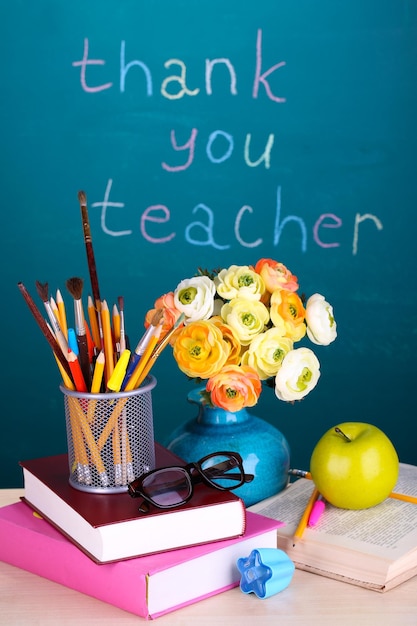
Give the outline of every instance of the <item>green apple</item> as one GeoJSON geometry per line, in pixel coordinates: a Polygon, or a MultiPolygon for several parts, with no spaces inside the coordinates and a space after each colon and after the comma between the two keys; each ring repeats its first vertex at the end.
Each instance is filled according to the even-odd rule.
{"type": "Polygon", "coordinates": [[[377,426],[360,422],[346,422],[330,429],[323,435],[316,445],[311,456],[310,467],[311,476],[318,490],[327,501],[336,507],[348,509],[363,509],[375,506],[387,498],[397,482],[399,470],[399,461],[397,453],[390,439],[377,426]]]}

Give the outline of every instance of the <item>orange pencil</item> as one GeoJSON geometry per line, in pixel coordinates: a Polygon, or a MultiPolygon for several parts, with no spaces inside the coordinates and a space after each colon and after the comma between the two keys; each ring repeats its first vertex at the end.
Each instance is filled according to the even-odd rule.
{"type": "Polygon", "coordinates": [[[101,307],[101,316],[103,332],[103,336],[105,357],[105,379],[106,383],[110,378],[114,368],[113,345],[112,335],[111,331],[110,314],[106,300],[103,300],[101,307]]]}
{"type": "Polygon", "coordinates": [[[87,387],[82,372],[80,364],[76,355],[71,349],[68,349],[68,362],[76,390],[80,392],[87,392],[87,387]]]}
{"type": "Polygon", "coordinates": [[[295,545],[296,541],[302,537],[304,531],[307,526],[311,511],[316,501],[319,496],[319,492],[317,488],[314,488],[309,500],[297,527],[293,537],[293,545],[295,545]]]}
{"type": "Polygon", "coordinates": [[[89,294],[88,299],[88,314],[91,330],[91,332],[95,346],[99,349],[102,348],[101,344],[101,340],[96,310],[92,298],[89,294]]]}
{"type": "Polygon", "coordinates": [[[87,343],[88,353],[90,365],[93,361],[94,353],[95,346],[91,333],[90,329],[86,321],[87,320],[84,320],[85,330],[86,331],[87,343]]]}

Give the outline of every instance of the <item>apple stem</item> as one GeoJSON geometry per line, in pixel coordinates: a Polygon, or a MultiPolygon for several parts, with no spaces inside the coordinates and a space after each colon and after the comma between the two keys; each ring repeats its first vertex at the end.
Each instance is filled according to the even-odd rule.
{"type": "Polygon", "coordinates": [[[347,442],[351,442],[351,440],[339,427],[335,427],[335,432],[342,435],[345,439],[347,442]]]}

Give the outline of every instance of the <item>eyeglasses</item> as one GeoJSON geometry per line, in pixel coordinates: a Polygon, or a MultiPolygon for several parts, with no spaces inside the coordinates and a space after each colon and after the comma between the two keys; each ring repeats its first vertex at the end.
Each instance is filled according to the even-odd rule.
{"type": "Polygon", "coordinates": [[[219,490],[234,490],[246,483],[251,482],[254,478],[254,474],[244,474],[243,461],[239,453],[226,451],[222,451],[209,454],[197,462],[182,466],[175,466],[155,469],[139,477],[128,485],[128,494],[134,498],[141,497],[144,502],[138,509],[142,512],[149,512],[149,507],[146,503],[165,509],[176,507],[189,501],[193,494],[193,486],[202,482],[219,490]]]}

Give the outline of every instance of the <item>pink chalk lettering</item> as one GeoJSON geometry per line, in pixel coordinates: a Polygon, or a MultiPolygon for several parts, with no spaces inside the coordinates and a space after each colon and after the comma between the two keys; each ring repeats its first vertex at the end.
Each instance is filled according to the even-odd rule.
{"type": "Polygon", "coordinates": [[[94,93],[109,89],[110,89],[114,83],[110,82],[99,85],[95,87],[88,87],[86,79],[86,67],[93,65],[105,65],[105,61],[101,59],[88,59],[89,47],[89,43],[88,38],[84,38],[84,44],[83,59],[80,61],[76,61],[72,63],[72,66],[77,67],[81,66],[80,79],[81,85],[83,90],[88,93],[94,93]]]}
{"type": "Polygon", "coordinates": [[[165,206],[160,204],[149,206],[143,213],[140,222],[140,230],[143,237],[148,241],[155,244],[165,243],[172,240],[177,235],[174,231],[165,237],[155,238],[148,234],[146,228],[146,223],[150,223],[163,224],[169,222],[170,218],[170,210],[165,206]],[[157,216],[162,213],[161,217],[157,216]]]}
{"type": "Polygon", "coordinates": [[[195,144],[196,139],[197,135],[197,129],[193,128],[189,139],[186,143],[181,146],[178,146],[175,135],[175,130],[171,130],[170,136],[172,145],[174,150],[179,151],[188,149],[189,153],[187,161],[184,165],[171,166],[164,162],[162,162],[162,168],[168,171],[172,172],[184,170],[188,168],[192,163],[194,158],[195,144]]]}
{"type": "Polygon", "coordinates": [[[339,247],[340,243],[336,242],[330,243],[326,243],[322,242],[319,236],[319,227],[328,228],[340,228],[342,225],[342,220],[337,216],[331,213],[326,214],[322,214],[316,222],[313,228],[313,236],[316,243],[320,246],[324,248],[330,248],[339,247]],[[324,220],[332,220],[329,222],[324,220]]]}
{"type": "Polygon", "coordinates": [[[280,103],[286,102],[286,98],[275,96],[272,91],[266,79],[274,72],[287,64],[284,62],[280,62],[274,65],[266,71],[261,74],[262,62],[262,29],[258,29],[256,48],[256,67],[254,84],[253,89],[253,98],[258,98],[259,83],[262,83],[269,98],[274,101],[280,103]]]}

